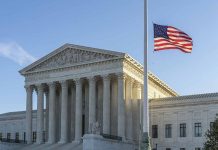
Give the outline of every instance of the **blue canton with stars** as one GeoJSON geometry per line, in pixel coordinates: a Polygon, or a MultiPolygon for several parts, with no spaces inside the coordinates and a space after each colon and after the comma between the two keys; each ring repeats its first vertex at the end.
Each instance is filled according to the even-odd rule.
{"type": "Polygon", "coordinates": [[[153,24],[154,28],[154,38],[161,37],[168,39],[169,39],[168,35],[167,34],[167,30],[168,26],[165,26],[161,25],[153,24]]]}

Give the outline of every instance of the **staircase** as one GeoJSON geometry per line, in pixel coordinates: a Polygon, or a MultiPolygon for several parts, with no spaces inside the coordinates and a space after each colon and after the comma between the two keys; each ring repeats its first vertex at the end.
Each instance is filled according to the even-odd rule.
{"type": "Polygon", "coordinates": [[[13,150],[80,150],[84,149],[82,147],[82,143],[71,143],[61,144],[58,143],[54,144],[37,144],[25,145],[21,148],[15,149],[13,150]]]}

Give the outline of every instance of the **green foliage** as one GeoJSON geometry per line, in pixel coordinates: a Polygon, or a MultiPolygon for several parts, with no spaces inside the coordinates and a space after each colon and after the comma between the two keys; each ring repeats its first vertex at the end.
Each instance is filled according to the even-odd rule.
{"type": "Polygon", "coordinates": [[[218,116],[217,118],[214,122],[212,126],[211,124],[211,128],[207,131],[205,135],[206,137],[206,142],[204,144],[204,149],[207,150],[218,150],[218,116]]]}

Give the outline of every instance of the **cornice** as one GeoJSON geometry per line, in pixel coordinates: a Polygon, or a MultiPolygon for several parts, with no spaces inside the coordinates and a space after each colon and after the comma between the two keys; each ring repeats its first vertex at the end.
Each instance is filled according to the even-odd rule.
{"type": "Polygon", "coordinates": [[[194,106],[201,105],[218,104],[218,93],[208,93],[204,94],[190,95],[174,97],[162,98],[154,99],[150,99],[150,108],[162,108],[177,107],[194,106]]]}
{"type": "MultiPolygon", "coordinates": [[[[148,78],[151,82],[152,81],[163,89],[165,89],[164,91],[171,95],[172,96],[179,96],[179,94],[172,89],[165,83],[152,73],[149,70],[148,74],[148,78]]],[[[144,69],[142,65],[130,56],[127,53],[125,56],[124,62],[128,64],[132,67],[138,71],[143,75],[144,75],[144,69]]]]}
{"type": "Polygon", "coordinates": [[[125,59],[124,60],[128,63],[132,65],[132,67],[133,65],[136,70],[137,68],[137,70],[142,72],[143,74],[144,72],[144,70],[142,69],[144,69],[142,65],[137,61],[129,55],[127,54],[126,53],[124,57],[125,59]]]}
{"type": "Polygon", "coordinates": [[[172,96],[178,96],[180,95],[176,92],[165,83],[152,73],[150,72],[148,72],[148,79],[149,79],[159,85],[164,89],[167,91],[168,91],[168,93],[172,96]]]}
{"type": "Polygon", "coordinates": [[[193,102],[195,101],[189,102],[174,103],[170,104],[160,104],[156,105],[154,104],[150,105],[150,109],[156,109],[171,108],[181,107],[194,106],[207,105],[211,105],[218,104],[218,100],[213,100],[209,101],[203,101],[193,102]]]}
{"type": "Polygon", "coordinates": [[[156,82],[149,78],[148,83],[148,84],[152,86],[156,89],[160,91],[162,92],[160,93],[165,93],[163,94],[167,96],[165,97],[170,97],[175,95],[171,95],[173,94],[167,90],[161,85],[156,83],[156,82]]]}
{"type": "Polygon", "coordinates": [[[167,101],[174,101],[172,102],[177,101],[187,100],[185,101],[190,100],[196,100],[208,98],[217,98],[218,101],[218,93],[203,93],[205,94],[200,94],[188,95],[173,97],[162,98],[154,99],[150,99],[151,102],[155,102],[162,101],[160,102],[167,101]]]}
{"type": "Polygon", "coordinates": [[[19,71],[20,73],[20,74],[24,75],[26,71],[27,71],[43,62],[44,61],[52,57],[68,48],[79,49],[77,50],[92,52],[100,53],[109,55],[113,55],[119,57],[124,57],[125,53],[109,50],[95,48],[83,46],[71,44],[69,44],[68,43],[56,49],[50,53],[43,57],[26,67],[19,71]]]}
{"type": "Polygon", "coordinates": [[[112,58],[114,59],[110,59],[101,61],[96,61],[80,63],[81,64],[67,66],[54,68],[48,69],[44,69],[37,71],[29,72],[25,74],[24,75],[24,76],[35,75],[45,73],[55,72],[64,71],[75,69],[80,69],[84,68],[88,66],[92,66],[102,64],[107,64],[113,62],[122,62],[123,59],[121,58],[112,58]]]}
{"type": "MultiPolygon", "coordinates": [[[[127,65],[127,69],[131,72],[132,72],[143,81],[144,77],[144,73],[143,66],[129,55],[121,52],[119,52],[108,50],[101,49],[82,46],[71,44],[64,44],[64,45],[45,56],[30,65],[19,71],[20,73],[26,77],[29,77],[33,75],[37,75],[39,79],[44,78],[45,78],[47,72],[48,73],[55,72],[53,73],[64,71],[75,69],[83,69],[83,68],[101,64],[102,65],[115,62],[122,62],[124,66],[126,63],[127,65]],[[29,71],[33,68],[37,66],[41,63],[67,49],[68,48],[72,48],[76,50],[86,51],[99,53],[116,56],[112,58],[99,60],[94,60],[82,62],[79,62],[75,64],[70,64],[64,65],[60,67],[48,68],[42,68],[36,71],[29,71]],[[40,77],[40,75],[44,75],[44,77],[40,77]]],[[[149,72],[148,75],[148,79],[153,81],[156,84],[162,88],[171,95],[174,96],[178,96],[178,95],[173,89],[169,88],[166,84],[153,74],[149,72]]]]}
{"type": "MultiPolygon", "coordinates": [[[[11,112],[2,114],[0,114],[0,121],[4,121],[17,120],[25,119],[26,118],[25,114],[26,116],[26,111],[19,111],[15,112],[11,112]]],[[[34,120],[37,116],[37,110],[34,110],[32,111],[33,115],[34,116],[32,116],[34,120]]],[[[45,109],[44,112],[45,114],[45,109]]]]}

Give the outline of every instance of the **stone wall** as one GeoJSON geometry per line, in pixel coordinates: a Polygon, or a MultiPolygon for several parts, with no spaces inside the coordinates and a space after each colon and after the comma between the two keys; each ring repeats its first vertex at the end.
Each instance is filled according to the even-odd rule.
{"type": "Polygon", "coordinates": [[[121,141],[117,141],[108,139],[104,139],[102,136],[98,135],[89,134],[88,136],[88,134],[83,137],[83,150],[104,150],[102,149],[107,150],[138,150],[138,146],[135,144],[121,141]]]}
{"type": "MultiPolygon", "coordinates": [[[[218,114],[218,99],[217,94],[204,94],[200,95],[196,95],[173,98],[168,98],[156,100],[151,100],[150,123],[150,131],[152,131],[152,125],[158,125],[158,138],[151,138],[152,144],[152,148],[155,148],[157,143],[158,150],[164,150],[167,148],[171,148],[171,150],[180,150],[180,148],[184,148],[187,150],[192,150],[196,148],[203,148],[203,144],[205,141],[205,133],[210,127],[210,122],[214,122],[216,114],[218,114]],[[195,127],[195,123],[201,123],[202,129],[202,136],[196,138],[194,132],[195,127]],[[172,138],[165,138],[165,124],[172,124],[172,138]],[[186,137],[180,137],[180,123],[186,123],[186,137]]],[[[149,133],[152,135],[152,132],[149,133]]]]}
{"type": "Polygon", "coordinates": [[[4,143],[0,142],[0,150],[16,150],[17,149],[18,150],[23,147],[25,146],[22,144],[16,144],[8,143],[4,143]]]}

